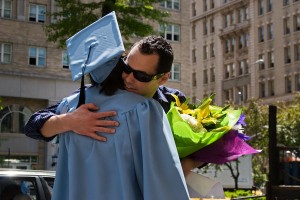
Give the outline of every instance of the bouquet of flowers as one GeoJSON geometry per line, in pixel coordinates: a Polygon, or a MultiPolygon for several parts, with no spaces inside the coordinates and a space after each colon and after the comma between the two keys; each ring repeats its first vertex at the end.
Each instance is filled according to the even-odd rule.
{"type": "Polygon", "coordinates": [[[222,107],[211,105],[211,103],[215,95],[214,94],[209,97],[205,98],[199,105],[189,104],[189,98],[183,103],[181,103],[176,95],[172,95],[176,101],[171,103],[171,107],[167,114],[168,119],[173,133],[178,153],[180,158],[190,156],[200,161],[204,162],[221,164],[235,159],[246,154],[252,154],[260,152],[259,150],[255,150],[244,141],[251,139],[243,133],[243,126],[247,125],[243,122],[245,117],[242,113],[241,109],[233,109],[229,106],[222,107]]]}

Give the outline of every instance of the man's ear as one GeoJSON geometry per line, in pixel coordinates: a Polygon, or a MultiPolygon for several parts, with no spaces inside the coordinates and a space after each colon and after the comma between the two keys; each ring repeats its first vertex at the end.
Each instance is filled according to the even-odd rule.
{"type": "Polygon", "coordinates": [[[164,74],[159,80],[159,84],[162,85],[168,81],[170,76],[170,72],[168,72],[164,74]]]}

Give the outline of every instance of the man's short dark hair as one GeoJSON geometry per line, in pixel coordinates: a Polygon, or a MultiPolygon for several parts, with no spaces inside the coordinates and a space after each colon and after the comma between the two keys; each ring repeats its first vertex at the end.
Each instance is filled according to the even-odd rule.
{"type": "Polygon", "coordinates": [[[174,57],[173,54],[173,50],[170,44],[167,40],[160,36],[149,36],[144,38],[136,43],[135,43],[133,47],[137,46],[140,52],[147,55],[157,54],[159,57],[158,65],[156,71],[157,69],[157,74],[163,73],[171,71],[171,69],[174,57]]]}

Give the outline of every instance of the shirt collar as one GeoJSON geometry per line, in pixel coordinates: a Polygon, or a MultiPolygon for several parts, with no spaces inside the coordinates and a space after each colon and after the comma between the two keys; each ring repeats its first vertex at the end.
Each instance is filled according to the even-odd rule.
{"type": "Polygon", "coordinates": [[[160,86],[155,93],[153,97],[153,99],[160,101],[167,102],[168,102],[167,98],[166,98],[165,94],[170,94],[168,93],[163,93],[163,88],[160,86]]]}

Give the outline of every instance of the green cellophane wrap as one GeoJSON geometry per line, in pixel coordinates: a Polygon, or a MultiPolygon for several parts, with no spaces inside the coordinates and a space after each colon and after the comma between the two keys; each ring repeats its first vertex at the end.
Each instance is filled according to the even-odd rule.
{"type": "Polygon", "coordinates": [[[167,114],[168,119],[174,136],[174,138],[179,156],[181,158],[185,157],[195,152],[200,149],[213,143],[218,140],[228,132],[237,122],[241,114],[241,110],[228,109],[223,112],[221,107],[214,106],[210,106],[211,113],[220,112],[220,111],[226,115],[221,118],[217,124],[213,129],[203,130],[199,132],[194,132],[188,123],[182,119],[179,112],[175,106],[173,102],[171,107],[167,114]]]}

